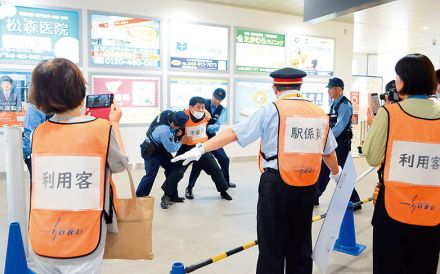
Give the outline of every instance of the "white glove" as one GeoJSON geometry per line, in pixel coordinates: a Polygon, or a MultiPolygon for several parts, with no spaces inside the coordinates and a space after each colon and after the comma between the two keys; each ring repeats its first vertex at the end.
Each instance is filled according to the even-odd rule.
{"type": "Polygon", "coordinates": [[[203,154],[205,153],[205,148],[204,150],[203,144],[200,143],[195,146],[195,147],[183,154],[176,157],[171,160],[172,163],[179,161],[184,160],[183,164],[184,166],[188,164],[193,161],[198,161],[203,154]]]}
{"type": "Polygon", "coordinates": [[[333,180],[334,180],[337,184],[340,178],[342,173],[342,169],[341,166],[338,166],[338,173],[334,175],[330,173],[330,174],[329,178],[333,180]]]}

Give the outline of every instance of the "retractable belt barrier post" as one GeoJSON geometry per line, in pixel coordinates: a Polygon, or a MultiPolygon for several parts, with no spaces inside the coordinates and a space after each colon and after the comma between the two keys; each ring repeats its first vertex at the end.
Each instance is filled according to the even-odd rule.
{"type": "Polygon", "coordinates": [[[5,145],[6,145],[5,151],[6,173],[7,196],[8,206],[8,219],[9,223],[18,222],[22,232],[22,238],[26,255],[28,255],[28,244],[27,221],[24,175],[22,136],[20,128],[16,127],[4,126],[5,145]]]}
{"type": "MultiPolygon", "coordinates": [[[[253,241],[241,246],[225,252],[221,253],[206,260],[202,261],[198,263],[184,268],[184,266],[182,263],[174,263],[170,272],[170,274],[174,274],[189,273],[193,272],[201,268],[211,264],[219,261],[230,256],[252,247],[258,245],[258,241],[253,241]],[[185,272],[182,272],[183,267],[185,272]]],[[[347,241],[339,240],[343,237],[340,235],[344,235],[344,237],[349,239],[348,241],[350,248],[353,241],[354,231],[354,224],[351,231],[343,227],[347,221],[345,215],[342,226],[341,224],[341,229],[338,241],[339,241],[345,244],[347,243],[347,241]],[[348,234],[348,237],[345,235],[348,234]]],[[[369,202],[374,199],[371,197],[362,200],[353,204],[350,202],[347,208],[347,212],[351,210],[351,214],[353,214],[353,208],[369,202]]],[[[356,180],[356,183],[364,178],[376,168],[370,168],[359,176],[356,180]]],[[[312,217],[312,223],[322,219],[326,217],[327,213],[326,213],[312,217]]],[[[357,255],[364,249],[361,245],[361,249],[357,255]]],[[[348,252],[345,252],[349,254],[354,255],[348,252]]],[[[351,219],[353,221],[353,215],[351,219]]],[[[354,242],[356,246],[356,244],[354,238],[354,242]]],[[[338,243],[335,246],[335,250],[338,243]]],[[[344,252],[346,251],[338,250],[344,252]]]]}

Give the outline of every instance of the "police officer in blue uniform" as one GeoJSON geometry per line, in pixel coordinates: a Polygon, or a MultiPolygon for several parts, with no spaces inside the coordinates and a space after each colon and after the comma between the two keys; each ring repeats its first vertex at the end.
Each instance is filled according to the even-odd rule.
{"type": "MultiPolygon", "coordinates": [[[[147,196],[149,195],[160,166],[162,166],[165,170],[165,175],[169,174],[173,167],[171,161],[173,153],[177,152],[181,145],[181,138],[183,134],[188,117],[183,111],[174,112],[170,110],[165,110],[153,120],[147,132],[145,140],[140,146],[141,150],[141,155],[144,160],[146,174],[142,178],[137,189],[136,194],[138,197],[147,196]]],[[[183,202],[183,198],[178,197],[177,193],[173,193],[170,198],[170,201],[177,202],[183,202]]]]}
{"type": "MultiPolygon", "coordinates": [[[[329,79],[329,82],[327,86],[329,95],[334,101],[331,106],[329,116],[330,127],[336,139],[338,145],[336,149],[338,164],[343,167],[348,155],[351,150],[352,128],[352,114],[353,112],[351,104],[348,98],[343,95],[344,83],[341,79],[334,77],[336,78],[329,79]]],[[[322,164],[317,186],[317,191],[315,201],[315,206],[319,205],[319,198],[325,190],[328,184],[330,171],[326,165],[322,164]]],[[[353,203],[360,201],[357,191],[354,189],[350,198],[353,203]]]]}
{"type": "MultiPolygon", "coordinates": [[[[312,274],[312,253],[311,222],[316,188],[315,185],[302,187],[289,185],[282,180],[278,168],[278,150],[279,116],[276,105],[270,103],[261,108],[251,116],[239,123],[218,133],[215,137],[176,157],[171,161],[176,162],[184,160],[183,166],[192,161],[198,161],[204,153],[213,151],[235,141],[242,147],[246,146],[261,138],[261,153],[269,157],[268,161],[263,160],[262,165],[264,172],[261,177],[259,188],[259,196],[257,208],[257,229],[259,252],[257,267],[257,274],[312,274]]],[[[304,100],[301,95],[300,89],[305,72],[290,68],[284,68],[270,74],[274,79],[273,89],[279,100],[304,100]]],[[[337,145],[333,134],[329,130],[323,153],[323,157],[331,169],[331,178],[337,181],[342,171],[338,165],[334,150],[337,145]]]]}
{"type": "MultiPolygon", "coordinates": [[[[223,88],[218,88],[214,91],[212,100],[210,99],[206,99],[205,104],[205,109],[211,114],[211,118],[208,123],[207,131],[207,135],[209,139],[215,136],[219,130],[223,121],[225,121],[226,115],[226,110],[221,103],[226,97],[226,92],[223,88]]],[[[230,182],[229,171],[229,166],[230,160],[223,148],[219,149],[211,152],[211,153],[217,160],[221,168],[224,177],[230,188],[234,188],[237,186],[230,182]]],[[[193,188],[201,172],[201,169],[199,165],[193,165],[190,175],[188,184],[185,195],[186,199],[194,199],[193,188]]]]}

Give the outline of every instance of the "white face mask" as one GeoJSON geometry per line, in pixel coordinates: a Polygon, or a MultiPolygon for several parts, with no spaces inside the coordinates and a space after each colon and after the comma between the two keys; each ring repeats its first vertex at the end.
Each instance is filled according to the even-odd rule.
{"type": "Polygon", "coordinates": [[[192,114],[196,119],[200,119],[203,118],[204,114],[204,112],[194,111],[193,110],[192,114]]]}

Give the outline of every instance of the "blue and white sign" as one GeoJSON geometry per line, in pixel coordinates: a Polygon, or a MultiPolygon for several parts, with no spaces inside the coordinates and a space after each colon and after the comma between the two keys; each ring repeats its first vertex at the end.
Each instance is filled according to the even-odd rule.
{"type": "Polygon", "coordinates": [[[174,21],[170,25],[170,67],[178,69],[206,70],[213,71],[226,71],[228,68],[228,45],[229,29],[225,27],[186,23],[174,21]]]}
{"type": "Polygon", "coordinates": [[[0,4],[0,61],[20,62],[21,63],[34,64],[44,60],[60,57],[68,59],[79,64],[79,11],[36,8],[30,7],[16,6],[9,4],[0,4]]]}

